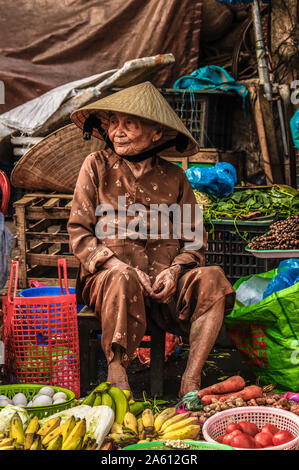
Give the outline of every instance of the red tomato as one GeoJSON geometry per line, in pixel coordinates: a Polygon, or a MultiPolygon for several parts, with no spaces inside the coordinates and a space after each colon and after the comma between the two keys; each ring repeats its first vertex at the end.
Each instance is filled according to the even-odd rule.
{"type": "Polygon", "coordinates": [[[223,442],[224,435],[220,436],[216,439],[216,442],[221,443],[223,442]]]}
{"type": "Polygon", "coordinates": [[[257,433],[254,437],[254,439],[256,446],[264,447],[269,446],[273,446],[272,436],[273,435],[268,432],[259,432],[261,433],[257,433]]]}
{"type": "Polygon", "coordinates": [[[228,434],[235,430],[240,430],[241,432],[241,430],[240,426],[236,423],[232,423],[234,422],[230,423],[226,426],[226,433],[228,434]]]}
{"type": "Polygon", "coordinates": [[[286,430],[281,430],[274,434],[274,436],[272,438],[274,446],[280,445],[288,442],[295,438],[291,432],[286,430]]]}
{"type": "Polygon", "coordinates": [[[239,434],[242,434],[242,431],[235,429],[237,430],[232,431],[231,433],[227,434],[223,437],[222,443],[228,445],[230,445],[230,442],[233,437],[239,434]]]}
{"type": "Polygon", "coordinates": [[[267,424],[263,426],[260,432],[267,432],[273,435],[277,433],[278,431],[279,433],[279,430],[275,425],[271,424],[267,424]]]}
{"type": "Polygon", "coordinates": [[[230,444],[232,447],[239,448],[255,448],[255,442],[253,438],[253,437],[248,434],[244,433],[243,433],[236,435],[231,439],[230,444]]]}
{"type": "Polygon", "coordinates": [[[248,434],[253,437],[259,432],[259,431],[257,427],[254,423],[252,423],[245,421],[243,421],[238,423],[240,427],[243,432],[248,434]]]}

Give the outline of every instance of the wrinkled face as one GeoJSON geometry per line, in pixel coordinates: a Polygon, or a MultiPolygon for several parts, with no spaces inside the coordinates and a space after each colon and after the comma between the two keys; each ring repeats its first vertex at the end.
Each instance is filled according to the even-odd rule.
{"type": "Polygon", "coordinates": [[[108,130],[108,136],[114,146],[115,152],[120,155],[136,155],[147,149],[162,137],[162,131],[150,123],[131,115],[116,112],[111,114],[108,130]]]}

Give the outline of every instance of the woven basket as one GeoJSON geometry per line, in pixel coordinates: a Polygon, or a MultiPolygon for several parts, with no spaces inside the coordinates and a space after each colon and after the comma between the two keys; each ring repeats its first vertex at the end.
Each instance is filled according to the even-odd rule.
{"type": "Polygon", "coordinates": [[[93,138],[88,141],[83,140],[82,131],[74,124],[70,124],[59,129],[44,138],[28,150],[16,164],[11,174],[11,182],[13,186],[30,190],[31,191],[56,191],[68,194],[73,194],[77,178],[84,159],[92,152],[103,149],[105,145],[103,141],[93,138]]]}
{"type": "MultiPolygon", "coordinates": [[[[282,445],[258,449],[245,449],[248,450],[296,450],[299,446],[299,417],[293,413],[280,409],[269,407],[260,407],[248,406],[246,407],[240,407],[227,410],[217,413],[209,418],[204,424],[202,431],[204,439],[209,442],[215,442],[219,436],[226,434],[226,425],[232,422],[248,421],[256,424],[259,430],[266,424],[272,424],[276,426],[281,430],[289,430],[295,437],[295,439],[282,445]]],[[[246,450],[244,449],[238,448],[238,450],[246,450]]]]}

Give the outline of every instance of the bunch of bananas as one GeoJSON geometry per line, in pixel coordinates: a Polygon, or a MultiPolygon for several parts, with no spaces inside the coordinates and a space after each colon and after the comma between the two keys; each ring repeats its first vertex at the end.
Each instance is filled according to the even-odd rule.
{"type": "Polygon", "coordinates": [[[105,405],[110,407],[114,411],[115,415],[115,422],[120,425],[123,424],[126,413],[129,412],[136,416],[142,412],[145,406],[143,402],[135,402],[132,398],[131,392],[128,390],[122,390],[118,388],[113,386],[108,382],[101,382],[81,403],[85,405],[94,406],[105,405]]]}
{"type": "Polygon", "coordinates": [[[155,415],[153,414],[152,410],[148,408],[144,409],[141,416],[137,418],[130,412],[125,413],[123,424],[114,423],[109,436],[114,442],[117,448],[121,448],[128,445],[138,443],[159,440],[173,440],[196,439],[200,432],[200,426],[196,417],[190,417],[191,413],[177,414],[176,407],[170,407],[155,415]]]}
{"type": "Polygon", "coordinates": [[[17,412],[11,418],[9,433],[7,437],[3,432],[0,436],[0,450],[89,450],[93,450],[97,447],[96,440],[86,435],[86,423],[85,419],[76,418],[72,416],[61,424],[61,417],[53,417],[40,427],[38,417],[34,416],[30,421],[25,430],[21,419],[17,412]]]}

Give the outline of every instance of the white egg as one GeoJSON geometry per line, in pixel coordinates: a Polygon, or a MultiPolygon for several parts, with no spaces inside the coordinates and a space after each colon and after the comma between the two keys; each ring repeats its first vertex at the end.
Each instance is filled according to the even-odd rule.
{"type": "Polygon", "coordinates": [[[42,406],[51,405],[52,403],[52,398],[47,395],[38,395],[34,397],[33,402],[33,406],[42,406]]]}
{"type": "Polygon", "coordinates": [[[54,393],[55,393],[52,387],[48,386],[44,386],[46,387],[43,387],[39,390],[38,395],[46,395],[50,397],[53,397],[54,393]]]}
{"type": "Polygon", "coordinates": [[[27,405],[29,407],[31,407],[33,403],[33,402],[34,401],[30,400],[27,405]]]}
{"type": "Polygon", "coordinates": [[[4,399],[0,400],[0,406],[8,406],[6,405],[11,404],[11,400],[7,399],[4,399]]]}
{"type": "Polygon", "coordinates": [[[53,401],[56,401],[57,398],[62,398],[65,402],[67,399],[67,395],[63,392],[56,392],[53,396],[53,401]]]}
{"type": "Polygon", "coordinates": [[[26,396],[22,393],[17,393],[12,399],[13,404],[16,406],[26,406],[27,404],[27,400],[26,396]]]}
{"type": "Polygon", "coordinates": [[[59,398],[55,398],[57,399],[53,401],[53,405],[55,404],[64,403],[66,400],[61,397],[57,397],[59,398]]]}
{"type": "Polygon", "coordinates": [[[0,400],[4,399],[8,399],[9,398],[5,395],[0,395],[0,400]]]}

